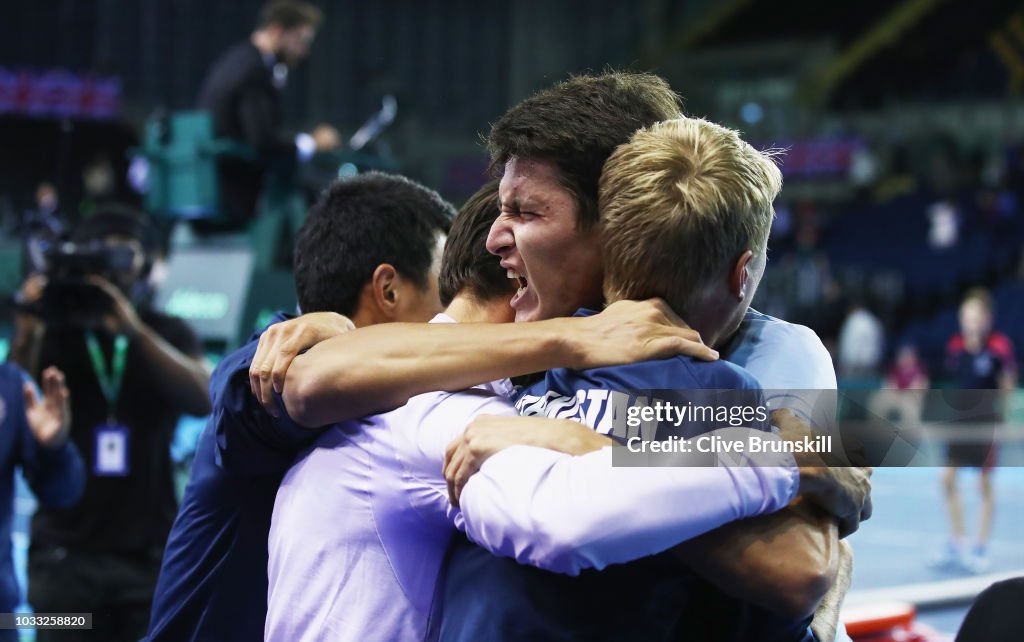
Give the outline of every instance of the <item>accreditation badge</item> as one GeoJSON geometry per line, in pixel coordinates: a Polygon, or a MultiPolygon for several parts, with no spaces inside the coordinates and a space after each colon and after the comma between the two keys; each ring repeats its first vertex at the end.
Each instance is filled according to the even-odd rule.
{"type": "Polygon", "coordinates": [[[104,423],[95,428],[95,444],[94,475],[102,477],[126,476],[130,473],[129,460],[129,431],[126,426],[113,423],[104,423]]]}

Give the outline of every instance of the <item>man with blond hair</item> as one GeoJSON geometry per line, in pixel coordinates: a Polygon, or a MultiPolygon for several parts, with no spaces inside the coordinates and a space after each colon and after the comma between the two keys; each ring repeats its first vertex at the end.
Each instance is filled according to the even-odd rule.
{"type": "Polygon", "coordinates": [[[768,236],[773,216],[772,203],[782,187],[782,176],[770,153],[759,152],[741,139],[738,133],[702,119],[684,118],[660,123],[637,133],[627,145],[619,147],[606,163],[600,186],[601,236],[605,270],[604,292],[607,301],[660,296],[713,346],[736,332],[765,271],[768,236]]]}
{"type": "MultiPolygon", "coordinates": [[[[781,515],[761,516],[759,525],[740,521],[659,555],[570,578],[525,567],[465,545],[456,547],[451,555],[440,636],[442,640],[546,639],[559,632],[572,632],[574,640],[658,639],[811,641],[812,608],[836,580],[838,555],[829,554],[818,579],[796,594],[777,582],[778,572],[766,573],[769,563],[791,565],[794,576],[816,565],[811,551],[838,550],[837,531],[830,516],[804,505],[781,515]],[[770,544],[752,535],[763,528],[776,528],[796,518],[806,525],[774,538],[770,544]]],[[[763,274],[773,203],[783,181],[770,153],[758,152],[731,130],[701,119],[679,118],[645,128],[613,153],[605,165],[599,188],[599,226],[606,302],[660,296],[712,345],[724,344],[739,329],[763,274]]],[[[638,434],[615,411],[614,393],[630,394],[629,404],[638,403],[633,390],[652,394],[646,404],[655,405],[659,393],[690,400],[721,399],[722,389],[749,389],[753,376],[738,367],[726,372],[717,364],[676,358],[580,371],[557,369],[519,394],[517,407],[523,415],[543,415],[580,421],[622,443],[638,434]]],[[[716,426],[684,421],[675,436],[689,438],[716,426]]],[[[506,427],[514,427],[518,418],[501,418],[506,427]]],[[[748,404],[750,395],[739,395],[733,401],[748,404]]],[[[659,425],[658,441],[667,438],[659,425]]],[[[639,505],[637,511],[657,510],[639,505]]]]}

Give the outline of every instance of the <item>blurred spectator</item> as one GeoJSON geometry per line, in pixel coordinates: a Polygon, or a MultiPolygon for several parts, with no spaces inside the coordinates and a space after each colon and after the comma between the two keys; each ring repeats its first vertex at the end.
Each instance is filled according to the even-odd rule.
{"type": "Polygon", "coordinates": [[[114,167],[107,156],[102,154],[97,156],[82,169],[83,197],[78,209],[81,218],[89,218],[102,204],[112,202],[116,198],[117,182],[114,167]]]}
{"type": "Polygon", "coordinates": [[[968,292],[961,305],[959,313],[960,332],[952,337],[948,346],[948,367],[963,395],[969,395],[970,404],[957,400],[954,419],[977,434],[976,438],[966,442],[957,441],[947,444],[947,467],[943,476],[943,487],[952,528],[952,535],[946,549],[935,562],[944,565],[956,564],[975,572],[983,571],[987,565],[987,546],[994,514],[992,473],[997,452],[990,431],[1001,422],[1005,405],[1002,398],[1016,387],[1017,368],[1012,343],[1004,334],[993,331],[994,307],[991,295],[984,289],[977,288],[968,292]],[[975,544],[970,552],[966,550],[966,530],[956,482],[957,472],[962,467],[980,468],[979,487],[982,501],[975,544]],[[1002,390],[1003,394],[977,394],[981,391],[1002,390]]]}
{"type": "Polygon", "coordinates": [[[914,346],[905,344],[898,349],[896,359],[885,380],[885,387],[896,390],[927,390],[930,386],[930,379],[926,368],[920,359],[914,346]]]}
{"type": "Polygon", "coordinates": [[[198,99],[198,106],[212,114],[215,134],[246,145],[252,158],[224,158],[219,163],[223,214],[236,223],[246,223],[256,214],[257,202],[266,183],[266,175],[272,166],[287,166],[297,160],[309,160],[316,151],[335,149],[340,146],[339,133],[330,125],[320,125],[310,134],[285,132],[280,94],[286,83],[289,71],[307,57],[322,19],[321,11],[311,4],[297,0],[272,0],[261,9],[258,26],[248,40],[232,47],[215,62],[204,80],[198,99]]]}
{"type": "Polygon", "coordinates": [[[859,146],[852,152],[848,173],[848,177],[854,188],[857,200],[861,202],[865,201],[879,178],[879,161],[869,146],[864,144],[859,146]]]}
{"type": "Polygon", "coordinates": [[[793,322],[816,328],[820,327],[828,306],[836,301],[839,291],[832,277],[827,258],[817,247],[818,232],[816,227],[809,225],[802,225],[797,232],[797,248],[788,266],[793,275],[794,285],[792,306],[793,322]]]}
{"type": "Polygon", "coordinates": [[[885,380],[883,389],[874,394],[869,405],[869,409],[873,415],[892,421],[902,431],[915,431],[919,428],[926,391],[930,385],[930,380],[926,369],[918,357],[916,349],[910,345],[902,345],[898,351],[896,359],[885,380]]]}
{"type": "MultiPolygon", "coordinates": [[[[92,612],[95,618],[92,631],[80,631],[74,639],[110,642],[134,642],[144,635],[164,543],[177,509],[168,446],[181,413],[203,415],[209,411],[207,368],[202,360],[200,342],[184,322],[140,306],[149,260],[150,228],[137,212],[107,207],[79,225],[72,236],[78,251],[66,265],[67,271],[29,277],[20,299],[38,316],[20,313],[12,357],[33,373],[54,364],[66,373],[73,414],[70,438],[85,455],[90,476],[82,500],[70,509],[41,508],[33,518],[29,562],[29,601],[37,612],[92,612]]],[[[38,630],[37,642],[66,639],[63,631],[38,630]]]]}
{"type": "Polygon", "coordinates": [[[856,303],[851,306],[848,314],[839,331],[838,346],[838,366],[840,377],[870,377],[878,374],[885,346],[885,332],[881,321],[862,304],[856,303]]]}
{"type": "Polygon", "coordinates": [[[60,202],[57,190],[51,182],[42,182],[37,187],[35,197],[35,207],[25,211],[19,226],[22,243],[22,275],[27,276],[36,265],[42,265],[43,255],[48,247],[57,240],[63,231],[65,223],[60,211],[60,202]]]}
{"type": "Polygon", "coordinates": [[[48,218],[56,216],[59,204],[59,197],[55,187],[52,183],[44,182],[38,185],[36,192],[36,201],[35,216],[42,218],[48,218]]]}
{"type": "Polygon", "coordinates": [[[928,209],[928,217],[931,222],[928,239],[929,245],[936,250],[942,250],[954,247],[958,243],[960,219],[957,209],[953,204],[947,201],[941,201],[931,205],[928,209]]]}

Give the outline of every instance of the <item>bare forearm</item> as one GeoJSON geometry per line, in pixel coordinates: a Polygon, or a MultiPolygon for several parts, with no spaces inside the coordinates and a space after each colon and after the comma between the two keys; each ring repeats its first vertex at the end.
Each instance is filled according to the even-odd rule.
{"type": "Polygon", "coordinates": [[[612,439],[586,426],[567,419],[552,419],[544,417],[514,417],[526,426],[536,421],[536,428],[532,430],[522,430],[517,432],[518,437],[517,442],[521,445],[530,445],[572,455],[580,455],[600,450],[605,447],[615,445],[612,439]]]}
{"type": "Polygon", "coordinates": [[[789,617],[804,617],[812,612],[833,583],[838,569],[838,534],[834,519],[801,503],[795,503],[783,511],[733,523],[677,547],[673,550],[699,574],[725,592],[735,597],[789,617]]]}
{"type": "Polygon", "coordinates": [[[819,642],[833,642],[837,631],[842,603],[851,583],[853,563],[852,549],[845,539],[840,544],[839,567],[835,582],[832,587],[824,597],[815,612],[811,627],[816,637],[819,642]]]}
{"type": "Polygon", "coordinates": [[[688,328],[661,299],[642,301],[616,301],[596,315],[520,324],[386,324],[324,337],[316,327],[302,329],[302,317],[271,328],[264,335],[250,369],[251,388],[271,414],[277,411],[274,392],[282,392],[288,413],[297,423],[314,427],[395,408],[417,393],[440,390],[457,390],[488,381],[561,367],[582,369],[686,355],[705,360],[716,360],[719,354],[702,343],[698,334],[688,328]],[[303,356],[294,356],[311,346],[303,356]]]}
{"type": "Polygon", "coordinates": [[[525,324],[388,324],[369,327],[345,334],[316,345],[293,361],[285,379],[283,398],[290,416],[303,425],[318,426],[385,411],[403,405],[411,396],[434,390],[460,390],[483,382],[561,367],[576,367],[578,358],[565,338],[565,319],[525,324]]]}
{"type": "Polygon", "coordinates": [[[208,392],[210,370],[202,360],[185,354],[180,351],[143,323],[137,331],[134,338],[147,360],[160,372],[160,378],[181,402],[182,410],[189,414],[200,416],[208,414],[211,408],[208,392]]]}

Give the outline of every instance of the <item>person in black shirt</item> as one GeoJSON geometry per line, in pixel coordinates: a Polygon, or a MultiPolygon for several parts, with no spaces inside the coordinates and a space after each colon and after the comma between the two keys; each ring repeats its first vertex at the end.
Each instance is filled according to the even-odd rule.
{"type": "MultiPolygon", "coordinates": [[[[145,635],[152,595],[160,567],[161,552],[177,509],[168,447],[181,414],[206,415],[210,409],[207,388],[210,376],[197,337],[183,321],[132,303],[141,298],[147,261],[144,246],[149,226],[132,210],[110,208],[98,212],[78,226],[72,238],[82,247],[113,249],[131,257],[121,269],[86,275],[98,314],[91,320],[69,307],[66,314],[40,319],[20,318],[13,358],[36,375],[43,367],[58,366],[66,375],[72,410],[71,439],[84,457],[88,476],[82,500],[68,509],[41,508],[33,518],[29,566],[29,600],[36,612],[93,612],[93,630],[79,632],[77,640],[134,641],[145,635]]],[[[23,290],[37,292],[29,298],[47,296],[38,274],[23,290]]],[[[61,632],[39,630],[36,640],[64,639],[61,632]]]]}
{"type": "Polygon", "coordinates": [[[315,152],[339,147],[338,132],[328,125],[320,125],[310,134],[295,134],[285,131],[279,95],[285,83],[288,71],[308,55],[322,16],[317,8],[304,2],[276,0],[262,8],[258,26],[248,40],[232,47],[215,62],[204,80],[198,99],[198,106],[212,114],[215,135],[247,145],[253,156],[246,158],[235,156],[221,159],[218,164],[223,214],[229,226],[243,224],[254,218],[268,169],[286,167],[296,161],[308,160],[315,152]]]}

